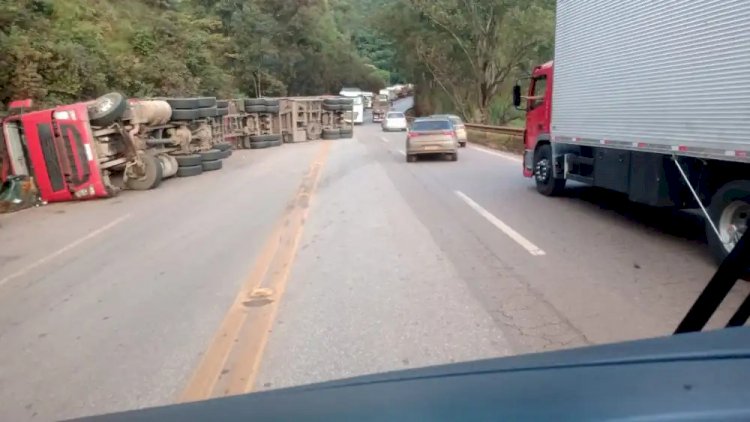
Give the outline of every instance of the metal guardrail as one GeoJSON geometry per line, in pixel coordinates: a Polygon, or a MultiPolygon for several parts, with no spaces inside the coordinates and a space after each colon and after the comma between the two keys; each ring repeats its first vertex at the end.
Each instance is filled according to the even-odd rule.
{"type": "MultiPolygon", "coordinates": [[[[506,134],[508,135],[522,137],[524,132],[524,128],[515,127],[507,126],[499,126],[480,124],[469,123],[465,123],[465,127],[470,130],[473,130],[490,133],[506,134]]],[[[412,116],[407,116],[406,118],[408,123],[411,123],[416,118],[412,116]]]]}
{"type": "Polygon", "coordinates": [[[480,124],[466,123],[465,125],[467,129],[479,131],[483,132],[505,134],[515,136],[523,136],[524,128],[513,127],[507,126],[497,126],[480,124]]]}

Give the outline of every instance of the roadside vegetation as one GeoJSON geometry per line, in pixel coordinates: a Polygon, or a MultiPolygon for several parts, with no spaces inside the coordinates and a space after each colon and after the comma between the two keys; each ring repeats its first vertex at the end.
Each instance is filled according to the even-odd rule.
{"type": "Polygon", "coordinates": [[[0,108],[13,99],[32,98],[44,104],[61,103],[92,98],[110,91],[120,91],[131,97],[196,95],[239,96],[255,96],[306,95],[338,92],[343,84],[376,91],[390,82],[389,57],[366,30],[353,30],[363,18],[357,1],[236,0],[0,0],[0,108]],[[357,46],[372,53],[376,60],[372,60],[358,51],[357,46]]]}
{"type": "Polygon", "coordinates": [[[416,113],[420,115],[442,112],[454,112],[471,122],[497,124],[519,124],[518,119],[522,117],[511,105],[510,90],[515,81],[527,75],[536,64],[551,59],[554,34],[554,0],[391,0],[375,18],[375,25],[381,35],[395,46],[396,54],[394,59],[403,74],[417,85],[416,113]]]}

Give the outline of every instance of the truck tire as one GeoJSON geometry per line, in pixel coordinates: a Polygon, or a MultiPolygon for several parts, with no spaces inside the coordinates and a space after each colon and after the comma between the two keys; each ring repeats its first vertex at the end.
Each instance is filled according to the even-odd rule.
{"type": "MultiPolygon", "coordinates": [[[[707,210],[712,220],[721,234],[727,240],[726,244],[719,239],[708,221],[706,221],[706,237],[711,252],[717,263],[721,263],[731,251],[738,240],[747,229],[747,223],[750,216],[750,180],[737,180],[728,183],[721,187],[713,196],[707,210]]],[[[744,275],[746,279],[750,275],[750,266],[744,275]]]]}
{"type": "Polygon", "coordinates": [[[281,139],[281,135],[277,134],[267,134],[265,135],[252,135],[250,136],[251,142],[272,141],[280,140],[281,139]]]}
{"type": "Polygon", "coordinates": [[[264,103],[264,105],[273,107],[277,107],[281,104],[280,103],[278,99],[263,99],[264,103]]]}
{"type": "Polygon", "coordinates": [[[265,108],[266,109],[265,112],[273,114],[278,114],[280,110],[280,106],[276,105],[266,105],[265,108]]]}
{"type": "Polygon", "coordinates": [[[252,149],[261,149],[266,148],[270,146],[271,141],[259,141],[255,142],[251,142],[250,147],[252,149]]]}
{"type": "Polygon", "coordinates": [[[204,172],[207,171],[213,171],[221,169],[223,165],[221,159],[216,159],[218,160],[214,160],[204,161],[202,163],[202,169],[204,172]]]}
{"type": "Polygon", "coordinates": [[[351,111],[353,108],[353,106],[351,105],[340,104],[336,106],[336,110],[341,111],[351,111]]]}
{"type": "Polygon", "coordinates": [[[351,138],[353,135],[353,130],[350,128],[340,128],[339,130],[340,138],[345,139],[351,138]]]}
{"type": "Polygon", "coordinates": [[[343,105],[351,107],[353,104],[353,100],[349,98],[341,98],[337,100],[336,99],[338,105],[343,105]]]}
{"type": "Polygon", "coordinates": [[[536,150],[534,156],[534,175],[537,191],[543,195],[548,196],[556,196],[562,193],[565,186],[566,180],[553,177],[553,167],[552,150],[550,144],[542,144],[536,150]]]}
{"type": "Polygon", "coordinates": [[[269,146],[272,147],[277,147],[282,145],[282,143],[283,143],[281,139],[280,139],[273,141],[269,141],[269,146]]]}
{"type": "Polygon", "coordinates": [[[98,98],[91,104],[86,107],[89,115],[89,121],[91,125],[103,127],[113,123],[122,117],[128,106],[127,102],[122,94],[114,92],[103,95],[98,98]]]}
{"type": "Polygon", "coordinates": [[[205,107],[207,108],[202,108],[198,109],[198,111],[200,115],[200,117],[204,118],[215,117],[217,114],[217,108],[215,107],[205,107]]]}
{"type": "Polygon", "coordinates": [[[221,151],[221,159],[225,159],[230,157],[232,154],[232,150],[230,149],[226,150],[221,151]]]}
{"type": "Polygon", "coordinates": [[[229,114],[229,112],[228,108],[223,108],[217,107],[216,116],[225,116],[229,114]]]}
{"type": "Polygon", "coordinates": [[[164,100],[170,105],[173,110],[190,110],[195,109],[200,107],[200,102],[198,98],[165,98],[164,100]]]}
{"type": "Polygon", "coordinates": [[[340,137],[340,130],[338,129],[323,129],[322,134],[322,139],[330,140],[339,139],[340,137]]]}
{"type": "Polygon", "coordinates": [[[197,154],[183,154],[181,155],[173,155],[177,162],[179,167],[190,167],[200,165],[202,161],[201,155],[197,154]]]}
{"type": "Polygon", "coordinates": [[[215,144],[213,148],[222,151],[230,150],[232,149],[232,145],[230,143],[226,142],[223,142],[215,144]]]}
{"type": "Polygon", "coordinates": [[[221,158],[221,152],[223,151],[216,149],[211,149],[211,150],[200,152],[199,153],[202,162],[209,161],[220,160],[221,158]]]}
{"type": "Polygon", "coordinates": [[[178,121],[189,121],[198,119],[203,117],[203,113],[201,109],[173,109],[172,112],[171,120],[178,121]]]}
{"type": "Polygon", "coordinates": [[[328,104],[324,102],[322,105],[323,110],[330,111],[335,111],[339,110],[339,104],[328,104]]]}
{"type": "Polygon", "coordinates": [[[229,102],[228,100],[216,100],[216,107],[219,108],[228,108],[229,102]]]}
{"type": "Polygon", "coordinates": [[[176,174],[177,177],[189,177],[196,176],[202,174],[203,170],[202,164],[197,164],[199,165],[185,166],[179,167],[176,174]]]}
{"type": "Polygon", "coordinates": [[[247,109],[247,107],[258,106],[265,106],[265,101],[264,99],[254,98],[244,99],[244,104],[247,109]]]}
{"type": "Polygon", "coordinates": [[[202,108],[215,107],[217,102],[216,98],[214,97],[200,97],[196,100],[198,100],[198,107],[202,108]]]}
{"type": "Polygon", "coordinates": [[[248,113],[261,113],[266,111],[266,106],[264,105],[246,105],[245,108],[245,112],[248,113]]]}
{"type": "Polygon", "coordinates": [[[152,155],[146,154],[141,154],[140,157],[143,167],[140,172],[142,174],[134,174],[135,170],[131,167],[126,167],[125,174],[125,184],[128,189],[135,190],[148,190],[158,187],[161,182],[163,177],[162,166],[159,159],[152,155]]]}

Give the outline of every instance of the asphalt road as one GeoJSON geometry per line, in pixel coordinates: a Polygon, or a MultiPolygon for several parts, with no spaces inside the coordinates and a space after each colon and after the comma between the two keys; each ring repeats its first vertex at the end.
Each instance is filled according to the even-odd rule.
{"type": "MultiPolygon", "coordinates": [[[[187,399],[288,386],[382,371],[670,334],[712,273],[700,218],[688,213],[666,213],[628,205],[617,195],[573,185],[562,199],[541,197],[521,174],[520,158],[472,146],[461,150],[458,162],[434,160],[405,163],[403,133],[382,133],[376,124],[357,126],[354,139],[291,144],[266,150],[236,151],[222,170],[193,178],[169,180],[153,192],[126,192],[113,199],[81,203],[57,204],[0,216],[0,420],[50,420],[173,403],[187,399]]],[[[720,316],[726,318],[749,288],[738,285],[720,316]]]]}

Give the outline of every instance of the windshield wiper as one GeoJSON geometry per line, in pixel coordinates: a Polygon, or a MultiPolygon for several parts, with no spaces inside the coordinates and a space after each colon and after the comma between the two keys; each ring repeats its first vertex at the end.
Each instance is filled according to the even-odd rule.
{"type": "MultiPolygon", "coordinates": [[[[701,331],[735,284],[740,279],[747,278],[750,271],[750,230],[747,230],[719,267],[708,284],[697,299],[676,329],[674,334],[701,331]]],[[[748,295],[726,325],[726,327],[744,326],[750,316],[750,293],[748,295]]]]}

